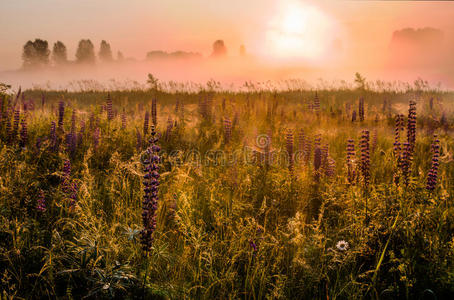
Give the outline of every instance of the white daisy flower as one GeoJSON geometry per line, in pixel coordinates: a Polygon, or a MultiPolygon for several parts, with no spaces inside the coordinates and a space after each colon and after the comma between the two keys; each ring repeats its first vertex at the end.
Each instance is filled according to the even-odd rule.
{"type": "Polygon", "coordinates": [[[341,240],[337,242],[336,247],[339,251],[344,251],[348,250],[349,246],[348,242],[344,241],[345,240],[341,240]]]}

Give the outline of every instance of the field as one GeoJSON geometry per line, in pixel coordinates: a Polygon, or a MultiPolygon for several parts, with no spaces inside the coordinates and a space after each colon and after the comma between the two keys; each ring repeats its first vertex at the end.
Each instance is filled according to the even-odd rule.
{"type": "Polygon", "coordinates": [[[2,299],[79,299],[83,298],[154,299],[446,299],[454,294],[454,164],[453,159],[454,93],[417,87],[405,89],[327,88],[316,90],[284,89],[280,90],[218,91],[210,85],[199,91],[163,91],[156,87],[148,90],[100,91],[69,92],[32,89],[17,94],[6,90],[1,94],[0,158],[0,270],[2,299]]]}

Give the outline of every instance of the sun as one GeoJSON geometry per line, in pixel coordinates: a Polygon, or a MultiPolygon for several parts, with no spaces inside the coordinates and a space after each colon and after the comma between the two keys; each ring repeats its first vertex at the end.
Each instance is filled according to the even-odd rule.
{"type": "Polygon", "coordinates": [[[278,58],[284,58],[292,59],[299,58],[309,60],[313,60],[321,58],[328,49],[335,29],[332,20],[319,9],[315,6],[298,1],[290,0],[282,3],[279,8],[275,16],[270,20],[266,34],[266,50],[268,55],[278,58]]]}

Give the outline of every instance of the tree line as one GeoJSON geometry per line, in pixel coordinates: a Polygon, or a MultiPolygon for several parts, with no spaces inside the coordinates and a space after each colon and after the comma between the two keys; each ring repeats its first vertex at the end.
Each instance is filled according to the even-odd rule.
{"type": "MultiPolygon", "coordinates": [[[[64,65],[69,63],[67,52],[67,48],[63,42],[59,41],[55,42],[51,53],[47,40],[37,39],[33,41],[29,40],[23,47],[23,52],[22,56],[23,62],[23,67],[26,69],[41,67],[52,65],[59,66],[64,65]]],[[[81,39],[79,42],[75,57],[75,62],[81,64],[94,64],[96,60],[95,48],[90,39],[81,39]]],[[[98,55],[99,60],[106,63],[114,61],[114,60],[110,44],[103,39],[100,44],[98,55]]],[[[119,61],[123,60],[123,54],[118,50],[117,59],[119,61]]]]}

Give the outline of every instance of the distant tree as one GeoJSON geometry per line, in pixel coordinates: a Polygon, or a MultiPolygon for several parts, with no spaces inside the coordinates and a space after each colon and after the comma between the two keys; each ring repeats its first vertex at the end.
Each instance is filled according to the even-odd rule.
{"type": "Polygon", "coordinates": [[[88,39],[84,40],[80,40],[76,54],[76,60],[78,63],[89,64],[94,64],[95,62],[95,55],[93,43],[88,39]]]}
{"type": "Polygon", "coordinates": [[[124,60],[124,56],[122,52],[118,51],[117,54],[117,61],[123,61],[124,60]]]}
{"type": "Polygon", "coordinates": [[[227,49],[225,45],[223,40],[216,40],[213,44],[213,51],[211,55],[214,57],[221,57],[226,55],[227,53],[227,49]]]}
{"type": "Polygon", "coordinates": [[[356,86],[357,84],[357,89],[362,90],[363,90],[367,89],[367,85],[366,78],[361,75],[360,73],[356,72],[355,75],[355,79],[354,79],[356,86]]]}
{"type": "Polygon", "coordinates": [[[240,56],[245,56],[246,54],[246,49],[244,45],[241,45],[239,51],[240,56]]]}
{"type": "Polygon", "coordinates": [[[58,42],[54,43],[52,54],[52,58],[55,64],[57,65],[61,65],[67,63],[67,49],[65,45],[60,41],[56,41],[58,42]]]}
{"type": "Polygon", "coordinates": [[[44,40],[39,39],[35,39],[35,42],[29,41],[25,44],[23,48],[23,52],[22,56],[24,68],[41,67],[47,65],[48,65],[50,52],[48,46],[48,42],[44,40]]]}
{"type": "Polygon", "coordinates": [[[100,45],[99,56],[99,57],[101,61],[106,62],[110,62],[113,60],[112,51],[109,43],[108,43],[104,40],[103,39],[100,45]]]}

